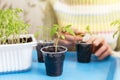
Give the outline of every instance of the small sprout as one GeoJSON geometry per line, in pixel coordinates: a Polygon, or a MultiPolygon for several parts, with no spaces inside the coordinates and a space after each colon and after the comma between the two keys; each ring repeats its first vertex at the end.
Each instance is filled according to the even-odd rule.
{"type": "Polygon", "coordinates": [[[56,38],[54,46],[55,44],[55,52],[57,52],[57,48],[59,39],[65,39],[65,35],[64,37],[63,33],[68,33],[74,36],[75,34],[73,30],[71,29],[71,25],[68,25],[64,27],[58,26],[60,25],[55,24],[55,26],[54,24],[51,30],[51,35],[54,36],[55,34],[56,38]]]}
{"type": "Polygon", "coordinates": [[[61,39],[65,40],[65,36],[63,35],[61,35],[61,39]]]}
{"type": "MultiPolygon", "coordinates": [[[[90,26],[89,25],[85,27],[86,33],[90,35],[92,35],[92,33],[90,29],[90,26]]],[[[85,36],[85,33],[84,33],[75,34],[78,36],[83,37],[85,36]]]]}
{"type": "Polygon", "coordinates": [[[87,27],[86,25],[86,32],[91,35],[92,35],[92,33],[90,29],[90,28],[89,24],[87,27]]]}
{"type": "Polygon", "coordinates": [[[90,40],[91,35],[93,35],[90,29],[90,28],[89,24],[87,27],[86,25],[86,33],[83,37],[83,40],[81,41],[86,42],[89,38],[90,40]]]}

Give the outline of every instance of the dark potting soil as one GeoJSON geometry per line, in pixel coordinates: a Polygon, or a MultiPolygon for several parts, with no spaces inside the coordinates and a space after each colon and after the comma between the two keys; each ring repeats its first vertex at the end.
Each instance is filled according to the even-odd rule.
{"type": "MultiPolygon", "coordinates": [[[[27,37],[29,38],[24,37],[23,38],[15,39],[12,40],[8,39],[6,40],[6,44],[10,44],[23,43],[27,43],[32,42],[32,37],[27,37]]],[[[2,41],[2,43],[3,43],[3,42],[2,41]]]]}
{"type": "MultiPolygon", "coordinates": [[[[49,48],[44,48],[43,51],[45,51],[48,52],[46,51],[51,52],[55,52],[55,47],[47,47],[49,48]]],[[[57,52],[60,52],[65,50],[65,49],[61,47],[57,47],[57,52]]]]}
{"type": "Polygon", "coordinates": [[[32,38],[30,36],[29,38],[23,37],[24,38],[20,38],[20,43],[24,43],[26,42],[29,43],[27,42],[32,42],[32,38]]]}

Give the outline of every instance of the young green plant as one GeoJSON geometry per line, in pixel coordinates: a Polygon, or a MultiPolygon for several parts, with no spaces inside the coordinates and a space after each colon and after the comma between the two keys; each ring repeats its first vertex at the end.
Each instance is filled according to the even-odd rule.
{"type": "Polygon", "coordinates": [[[60,39],[63,39],[64,41],[65,37],[63,33],[69,33],[71,35],[75,36],[75,34],[73,30],[71,29],[71,25],[69,25],[62,27],[56,24],[54,25],[53,26],[51,30],[51,35],[54,36],[55,34],[56,38],[54,43],[55,47],[55,52],[57,52],[58,42],[60,39]]]}

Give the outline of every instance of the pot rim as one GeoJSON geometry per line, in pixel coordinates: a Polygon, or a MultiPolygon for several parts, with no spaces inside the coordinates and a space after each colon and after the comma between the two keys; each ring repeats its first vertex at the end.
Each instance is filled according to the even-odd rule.
{"type": "Polygon", "coordinates": [[[61,47],[65,49],[64,51],[56,52],[51,52],[47,51],[47,52],[42,50],[45,48],[51,47],[55,47],[53,46],[46,46],[44,47],[43,47],[39,50],[44,54],[59,54],[67,52],[68,49],[66,48],[68,47],[60,46],[57,47],[61,47]]]}
{"type": "Polygon", "coordinates": [[[76,45],[79,44],[91,45],[93,44],[91,43],[81,42],[77,42],[76,45]]]}
{"type": "Polygon", "coordinates": [[[51,40],[49,41],[40,40],[39,42],[38,40],[38,44],[41,43],[53,43],[55,42],[51,40]]]}

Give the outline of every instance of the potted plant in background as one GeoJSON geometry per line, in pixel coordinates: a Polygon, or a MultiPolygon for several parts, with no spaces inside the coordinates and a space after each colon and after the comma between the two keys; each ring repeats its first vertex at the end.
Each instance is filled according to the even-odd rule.
{"type": "Polygon", "coordinates": [[[65,55],[66,50],[67,52],[67,48],[63,46],[58,46],[58,43],[59,39],[65,39],[64,35],[61,33],[68,33],[74,35],[74,32],[72,30],[70,25],[68,25],[64,27],[62,27],[58,25],[54,25],[52,29],[51,28],[51,33],[52,37],[54,34],[56,37],[55,41],[54,42],[54,46],[48,46],[41,48],[41,50],[44,56],[45,61],[46,71],[47,75],[52,76],[60,76],[62,74],[63,70],[63,66],[65,55]]]}
{"type": "Polygon", "coordinates": [[[116,51],[120,51],[120,20],[117,20],[113,21],[110,25],[115,27],[116,25],[118,29],[117,29],[113,35],[113,37],[114,39],[117,34],[117,44],[114,50],[116,51]]]}
{"type": "Polygon", "coordinates": [[[38,26],[39,29],[42,30],[42,31],[39,31],[34,34],[35,38],[39,41],[37,41],[36,51],[37,49],[37,54],[38,62],[44,62],[43,56],[41,50],[39,50],[43,47],[48,46],[52,46],[54,43],[51,39],[47,38],[47,34],[48,34],[50,33],[45,34],[42,32],[43,31],[46,32],[50,31],[50,28],[46,28],[42,26],[38,26]],[[40,41],[38,38],[41,33],[41,36],[40,41]]]}
{"type": "Polygon", "coordinates": [[[86,30],[87,34],[85,36],[84,34],[79,36],[83,36],[83,40],[76,43],[76,47],[77,57],[77,61],[83,63],[87,63],[91,61],[92,48],[92,44],[87,44],[86,41],[90,36],[91,34],[92,36],[91,30],[90,32],[90,27],[89,24],[86,28],[86,30]]]}
{"type": "Polygon", "coordinates": [[[34,37],[32,36],[34,35],[28,34],[27,33],[27,29],[28,29],[30,25],[25,23],[20,17],[19,14],[20,12],[21,14],[22,10],[17,8],[15,9],[10,9],[0,10],[0,73],[9,72],[20,71],[29,69],[31,67],[32,57],[32,47],[36,45],[36,41],[34,37]],[[24,35],[25,34],[27,35],[24,35]]]}

